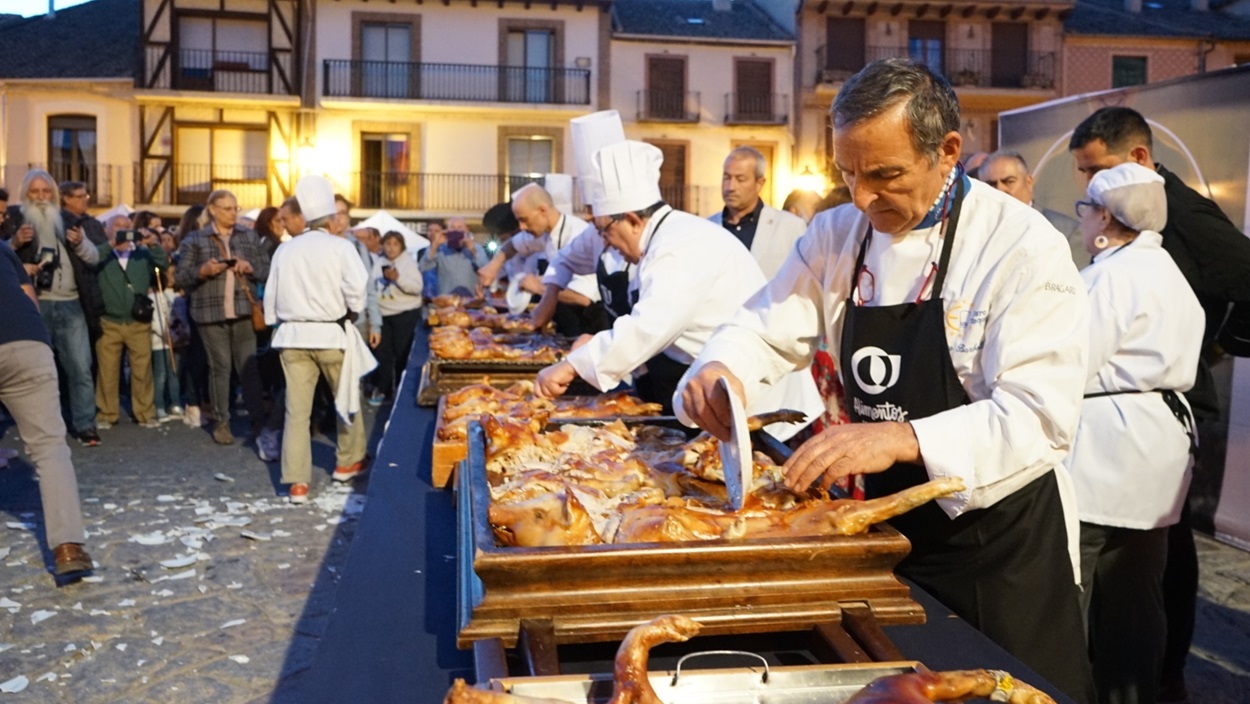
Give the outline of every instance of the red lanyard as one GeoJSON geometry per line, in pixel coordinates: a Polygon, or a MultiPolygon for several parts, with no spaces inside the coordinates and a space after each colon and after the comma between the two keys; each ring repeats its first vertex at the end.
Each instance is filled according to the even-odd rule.
{"type": "MultiPolygon", "coordinates": [[[[875,275],[869,270],[865,264],[861,268],[856,278],[856,295],[857,305],[863,306],[865,302],[875,299],[875,275]],[[870,291],[866,299],[863,295],[865,277],[870,291]]],[[[939,243],[945,237],[947,223],[949,219],[949,205],[952,188],[948,188],[943,198],[942,205],[942,216],[939,228],[939,243]]],[[[938,270],[938,263],[932,261],[914,303],[918,304],[922,302],[926,291],[931,284],[938,270]]]]}

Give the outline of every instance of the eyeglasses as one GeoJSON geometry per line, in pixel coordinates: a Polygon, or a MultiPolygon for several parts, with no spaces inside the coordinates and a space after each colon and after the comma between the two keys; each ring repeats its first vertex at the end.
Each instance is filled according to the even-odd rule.
{"type": "Polygon", "coordinates": [[[1083,218],[1090,209],[1102,207],[1097,203],[1090,201],[1079,200],[1075,202],[1075,211],[1078,218],[1083,218]]]}
{"type": "Polygon", "coordinates": [[[69,198],[82,198],[90,201],[90,196],[87,192],[83,191],[84,192],[73,193],[66,196],[69,198]]]}
{"type": "Polygon", "coordinates": [[[601,235],[605,234],[608,229],[614,224],[624,219],[624,215],[618,215],[614,216],[610,216],[608,222],[601,227],[597,227],[598,233],[601,235]]]}

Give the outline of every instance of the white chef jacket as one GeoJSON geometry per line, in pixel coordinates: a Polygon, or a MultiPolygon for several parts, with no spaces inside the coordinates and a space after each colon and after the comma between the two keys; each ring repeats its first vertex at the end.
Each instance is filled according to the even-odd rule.
{"type": "MultiPolygon", "coordinates": [[[[974,179],[965,199],[941,296],[947,313],[946,334],[953,366],[971,403],[911,422],[930,477],[958,476],[968,488],[938,503],[953,518],[971,509],[989,507],[1054,468],[1065,505],[1073,502],[1070,480],[1061,466],[1076,429],[1085,382],[1088,336],[1088,312],[1085,291],[1063,238],[1036,210],[974,179]]],[[[810,363],[822,334],[836,356],[856,257],[869,223],[863,213],[850,204],[818,214],[777,275],[706,345],[686,378],[710,361],[722,361],[742,380],[748,400],[758,393],[759,384],[810,363]]],[[[940,254],[939,226],[911,231],[896,239],[885,233],[875,233],[864,262],[871,276],[861,275],[861,293],[867,306],[892,305],[927,297],[928,273],[940,254]]],[[[1070,554],[1077,575],[1075,512],[1066,510],[1070,554]]],[[[679,402],[674,405],[679,418],[690,422],[679,402]]]]}
{"type": "MultiPolygon", "coordinates": [[[[805,232],[807,225],[802,219],[788,212],[773,208],[765,204],[761,210],[750,252],[759,264],[766,278],[772,278],[779,270],[800,236],[805,232]]],[[[724,210],[707,218],[711,221],[723,227],[724,210]]]]}
{"type": "MultiPolygon", "coordinates": [[[[1197,298],[1169,254],[1162,249],[1162,235],[1144,230],[1129,246],[1102,251],[1080,274],[1088,289],[1091,311],[1089,373],[1086,394],[1114,391],[1189,390],[1195,381],[1206,317],[1197,298]]],[[[1136,393],[1086,399],[1072,450],[1066,462],[1074,480],[1080,520],[1102,525],[1149,530],[1177,523],[1190,481],[1190,441],[1183,428],[1158,393],[1136,393]]]]}
{"type": "Polygon", "coordinates": [[[271,346],[275,348],[326,349],[344,349],[347,344],[344,328],[337,321],[351,311],[360,314],[366,306],[366,292],[369,276],[353,244],[345,238],[334,236],[323,230],[310,230],[284,244],[276,250],[272,259],[264,297],[265,323],[279,326],[272,339],[271,346]]]}
{"type": "MultiPolygon", "coordinates": [[[[558,252],[589,227],[588,223],[571,215],[564,214],[559,220],[551,232],[538,236],[526,231],[517,232],[510,241],[519,256],[529,257],[536,254],[541,254],[547,259],[549,268],[556,258],[558,252]]],[[[601,299],[596,278],[592,272],[588,275],[574,275],[562,287],[582,295],[595,302],[601,299]]],[[[596,230],[595,237],[599,239],[596,230]]]]}

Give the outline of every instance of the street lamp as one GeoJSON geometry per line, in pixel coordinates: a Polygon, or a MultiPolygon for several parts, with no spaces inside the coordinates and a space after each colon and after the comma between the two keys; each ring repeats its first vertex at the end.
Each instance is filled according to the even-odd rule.
{"type": "Polygon", "coordinates": [[[825,180],[823,176],[813,172],[810,165],[804,165],[804,170],[795,179],[796,185],[798,189],[818,193],[823,193],[825,186],[825,180]]]}

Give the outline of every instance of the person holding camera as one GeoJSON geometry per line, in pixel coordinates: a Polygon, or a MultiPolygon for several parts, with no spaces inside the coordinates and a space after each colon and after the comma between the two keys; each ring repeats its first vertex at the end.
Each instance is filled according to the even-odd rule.
{"type": "Polygon", "coordinates": [[[237,373],[243,388],[243,397],[254,434],[258,434],[264,417],[263,391],[256,359],[256,337],[251,309],[253,301],[259,302],[255,285],[268,277],[269,258],[255,232],[237,225],[239,209],[236,198],[229,190],[216,190],[208,196],[206,209],[210,218],[209,226],[186,235],[180,247],[176,283],[188,294],[192,318],[199,330],[208,357],[210,397],[215,418],[212,440],[223,445],[233,444],[234,438],[229,427],[232,371],[237,373]]]}
{"type": "Polygon", "coordinates": [[[368,400],[371,405],[379,405],[382,401],[393,397],[397,377],[406,367],[422,305],[423,277],[414,259],[406,253],[406,244],[402,234],[396,231],[391,231],[381,238],[382,254],[374,264],[372,285],[378,288],[378,304],[382,321],[380,341],[376,348],[379,366],[375,376],[376,388],[368,400]]]}
{"type": "Polygon", "coordinates": [[[107,242],[98,246],[99,257],[98,278],[104,302],[104,312],[101,318],[102,334],[96,344],[98,375],[96,386],[97,428],[106,429],[117,423],[119,418],[119,384],[122,348],[130,359],[131,405],[136,422],[147,429],[159,427],[154,404],[151,334],[154,309],[147,290],[155,285],[156,268],[164,271],[168,264],[157,233],[150,229],[130,230],[131,221],[126,215],[115,215],[106,224],[107,242]]]}
{"type": "Polygon", "coordinates": [[[476,245],[473,235],[468,229],[463,218],[453,218],[448,221],[448,227],[445,234],[440,231],[430,230],[431,243],[419,265],[422,272],[436,270],[438,285],[437,295],[457,293],[465,297],[480,295],[482,289],[477,271],[489,263],[484,250],[476,245]]]}
{"type": "Polygon", "coordinates": [[[68,223],[56,203],[57,183],[48,172],[33,168],[24,177],[19,189],[21,204],[10,207],[5,225],[8,243],[23,264],[27,274],[35,284],[41,314],[50,334],[53,348],[67,385],[69,412],[74,434],[84,446],[97,446],[100,442],[95,423],[96,414],[88,317],[97,313],[89,288],[95,283],[94,270],[100,259],[96,246],[76,223],[68,223]]]}

